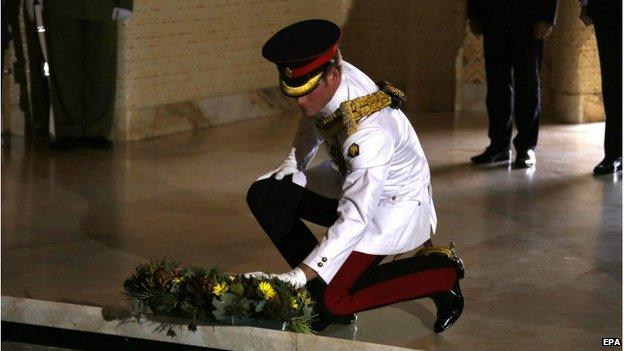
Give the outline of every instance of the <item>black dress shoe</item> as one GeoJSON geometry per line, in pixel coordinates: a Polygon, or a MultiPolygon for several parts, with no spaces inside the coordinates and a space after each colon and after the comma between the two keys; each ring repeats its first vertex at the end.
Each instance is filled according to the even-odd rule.
{"type": "Polygon", "coordinates": [[[535,165],[536,163],[536,156],[534,150],[528,149],[530,150],[523,151],[519,151],[517,154],[516,159],[514,163],[514,166],[518,168],[529,168],[535,165]]]}
{"type": "Polygon", "coordinates": [[[50,141],[50,145],[51,149],[59,151],[66,151],[74,149],[80,146],[81,142],[79,138],[73,137],[61,137],[56,140],[51,142],[50,141]]]}
{"type": "Polygon", "coordinates": [[[453,289],[445,292],[436,293],[431,296],[437,308],[437,318],[434,324],[434,333],[440,333],[451,327],[459,318],[463,310],[464,304],[464,299],[459,284],[459,278],[458,278],[453,289]]]}
{"type": "Polygon", "coordinates": [[[328,316],[320,314],[318,315],[316,320],[312,323],[311,327],[313,331],[318,332],[322,331],[326,328],[331,324],[336,324],[349,325],[354,323],[357,319],[357,314],[353,313],[345,316],[328,316]]]}
{"type": "Polygon", "coordinates": [[[457,279],[463,279],[465,275],[465,269],[463,261],[459,258],[456,257],[452,259],[452,261],[455,266],[456,271],[457,275],[457,279]]]}
{"type": "Polygon", "coordinates": [[[601,175],[612,174],[618,172],[622,170],[622,160],[621,156],[616,158],[604,158],[593,170],[594,175],[601,175]]]}
{"type": "Polygon", "coordinates": [[[501,162],[505,162],[509,161],[510,157],[510,149],[494,149],[488,146],[484,152],[471,158],[471,162],[474,164],[489,164],[501,162]]]}
{"type": "Polygon", "coordinates": [[[89,147],[93,149],[100,150],[109,150],[113,147],[113,143],[108,139],[104,137],[98,136],[94,137],[91,137],[85,138],[85,144],[89,147]]]}

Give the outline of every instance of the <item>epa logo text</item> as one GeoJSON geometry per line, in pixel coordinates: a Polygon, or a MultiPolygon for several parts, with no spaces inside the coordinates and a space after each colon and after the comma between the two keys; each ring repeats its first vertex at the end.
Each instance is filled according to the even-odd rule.
{"type": "Polygon", "coordinates": [[[602,346],[622,346],[622,344],[620,338],[602,338],[602,346]]]}

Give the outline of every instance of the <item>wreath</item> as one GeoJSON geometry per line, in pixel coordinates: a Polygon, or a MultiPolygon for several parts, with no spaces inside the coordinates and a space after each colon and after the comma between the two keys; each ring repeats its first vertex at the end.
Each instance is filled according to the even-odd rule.
{"type": "Polygon", "coordinates": [[[138,265],[133,273],[124,283],[124,295],[131,301],[135,315],[144,314],[148,307],[154,314],[191,319],[189,329],[194,330],[195,321],[213,321],[227,323],[234,320],[251,322],[258,321],[281,322],[286,330],[303,333],[312,333],[311,324],[315,317],[313,310],[314,301],[305,289],[296,289],[290,284],[276,278],[253,276],[247,277],[236,274],[226,274],[215,268],[208,270],[192,266],[180,267],[180,263],[164,260],[158,260],[138,265]]]}

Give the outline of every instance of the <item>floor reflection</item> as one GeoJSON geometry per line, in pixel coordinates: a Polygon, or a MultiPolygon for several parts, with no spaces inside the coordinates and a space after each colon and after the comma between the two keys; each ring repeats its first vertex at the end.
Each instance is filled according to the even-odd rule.
{"type": "MultiPolygon", "coordinates": [[[[491,167],[474,167],[468,158],[482,150],[487,141],[484,115],[415,115],[411,118],[430,163],[439,224],[435,242],[442,245],[454,240],[468,270],[461,286],[467,299],[463,316],[452,329],[438,336],[431,332],[436,310],[429,299],[405,302],[361,313],[355,326],[331,326],[322,335],[423,349],[462,350],[593,349],[601,337],[621,334],[622,174],[594,178],[592,168],[602,157],[601,139],[587,138],[603,128],[603,124],[542,126],[536,167],[515,170],[510,163],[491,167]]],[[[151,259],[165,258],[206,267],[218,266],[229,272],[261,271],[282,272],[288,268],[248,211],[244,199],[248,186],[259,176],[279,163],[289,148],[296,120],[285,115],[140,142],[117,143],[112,153],[83,150],[67,153],[53,153],[44,145],[29,144],[15,136],[10,150],[2,151],[2,294],[7,295],[107,306],[125,304],[120,286],[136,264],[151,259]]]]}

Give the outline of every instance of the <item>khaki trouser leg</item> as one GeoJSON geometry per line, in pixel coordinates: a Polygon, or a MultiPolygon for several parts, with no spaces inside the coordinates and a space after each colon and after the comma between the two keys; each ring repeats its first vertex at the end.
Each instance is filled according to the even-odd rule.
{"type": "Polygon", "coordinates": [[[82,136],[80,123],[83,111],[82,90],[82,61],[81,57],[82,49],[82,34],[81,21],[69,19],[45,18],[46,31],[51,77],[51,103],[53,108],[56,134],[57,138],[62,137],[78,137],[82,136]]]}
{"type": "Polygon", "coordinates": [[[111,130],[115,103],[116,83],[117,37],[117,21],[86,21],[84,26],[83,47],[83,98],[85,102],[85,108],[82,126],[85,137],[96,136],[108,137],[111,130]]]}

